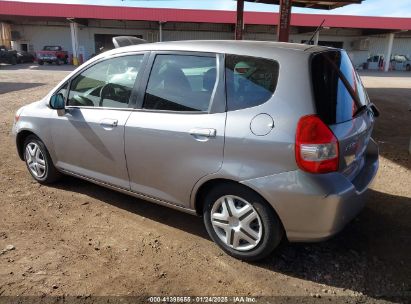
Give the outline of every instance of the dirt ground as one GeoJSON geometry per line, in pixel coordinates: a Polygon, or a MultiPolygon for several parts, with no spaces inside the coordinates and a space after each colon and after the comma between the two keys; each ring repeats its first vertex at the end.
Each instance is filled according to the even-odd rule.
{"type": "Polygon", "coordinates": [[[302,299],[315,302],[330,296],[332,300],[343,299],[347,302],[368,303],[386,300],[397,302],[411,302],[411,158],[407,151],[411,133],[411,73],[401,72],[385,74],[368,72],[362,75],[371,99],[382,111],[373,133],[381,149],[380,169],[375,182],[366,197],[366,208],[343,232],[327,242],[311,244],[283,244],[273,256],[260,263],[245,263],[225,255],[209,238],[202,223],[202,219],[117,193],[82,180],[68,177],[56,185],[45,187],[34,182],[17,155],[11,133],[14,114],[19,107],[41,98],[70,71],[70,67],[19,65],[15,67],[1,65],[0,73],[0,250],[12,244],[15,248],[0,255],[0,296],[49,296],[73,296],[108,295],[112,296],[149,295],[233,296],[237,295],[268,296],[286,296],[291,300],[302,299]]]}

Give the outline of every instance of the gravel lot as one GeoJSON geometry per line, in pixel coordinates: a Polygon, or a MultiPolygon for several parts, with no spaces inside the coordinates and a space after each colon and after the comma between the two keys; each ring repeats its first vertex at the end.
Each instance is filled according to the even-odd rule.
{"type": "Polygon", "coordinates": [[[70,71],[71,67],[20,65],[14,67],[2,65],[0,69],[0,251],[0,288],[0,296],[31,295],[81,296],[98,295],[218,295],[287,296],[291,299],[317,302],[331,297],[335,301],[370,303],[387,301],[400,302],[411,302],[411,158],[407,151],[411,133],[411,73],[400,72],[387,74],[363,73],[363,79],[372,100],[380,109],[382,114],[376,125],[374,136],[381,146],[380,170],[372,189],[368,191],[366,208],[344,231],[330,241],[316,244],[284,244],[271,258],[259,263],[244,263],[226,255],[208,238],[201,219],[114,192],[84,181],[67,177],[61,182],[50,187],[41,186],[34,182],[16,153],[11,131],[15,111],[21,106],[41,98],[70,71]]]}

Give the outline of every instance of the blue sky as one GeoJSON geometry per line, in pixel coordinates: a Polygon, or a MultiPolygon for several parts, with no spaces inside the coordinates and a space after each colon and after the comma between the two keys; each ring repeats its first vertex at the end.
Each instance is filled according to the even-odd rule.
{"type": "MultiPolygon", "coordinates": [[[[236,10],[236,2],[232,0],[145,0],[59,0],[13,0],[16,1],[37,2],[66,3],[91,4],[104,5],[112,5],[142,7],[165,8],[202,9],[223,10],[236,10]]],[[[411,17],[411,0],[364,0],[361,5],[355,4],[329,11],[309,9],[293,8],[293,12],[306,13],[354,15],[369,16],[405,17],[411,17]]],[[[245,11],[256,11],[267,12],[278,11],[278,6],[255,3],[246,3],[245,11]]]]}

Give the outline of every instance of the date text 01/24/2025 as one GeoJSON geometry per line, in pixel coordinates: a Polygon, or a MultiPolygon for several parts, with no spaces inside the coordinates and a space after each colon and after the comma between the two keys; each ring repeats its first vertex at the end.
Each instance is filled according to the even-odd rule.
{"type": "Polygon", "coordinates": [[[227,297],[225,296],[198,296],[194,297],[186,296],[153,296],[148,298],[149,303],[256,303],[257,301],[256,297],[240,296],[227,297]]]}

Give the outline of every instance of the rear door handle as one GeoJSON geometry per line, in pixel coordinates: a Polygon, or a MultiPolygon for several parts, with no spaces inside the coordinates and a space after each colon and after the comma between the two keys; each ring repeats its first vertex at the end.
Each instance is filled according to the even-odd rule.
{"type": "Polygon", "coordinates": [[[112,128],[117,127],[118,123],[118,120],[114,119],[104,119],[100,121],[100,125],[103,127],[107,127],[112,128]]]}
{"type": "Polygon", "coordinates": [[[194,136],[209,137],[215,137],[216,135],[216,129],[207,129],[209,128],[204,129],[200,129],[194,128],[196,129],[192,129],[189,131],[190,135],[194,136]]]}

